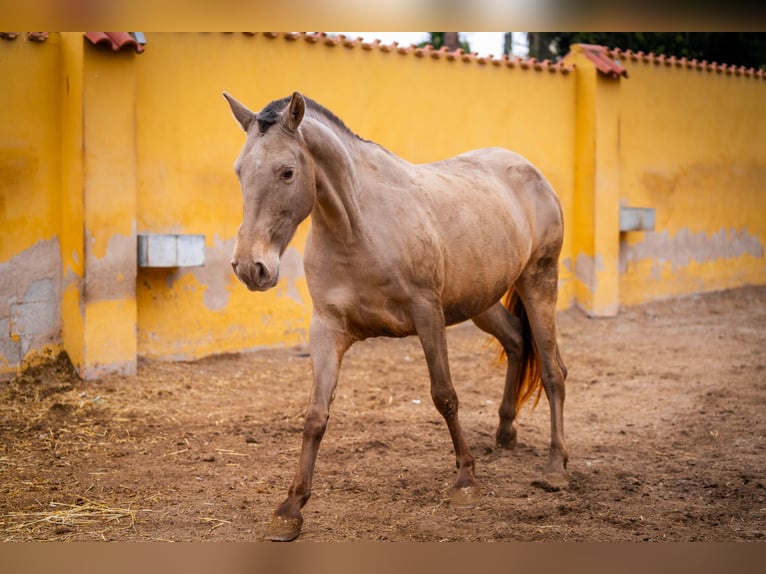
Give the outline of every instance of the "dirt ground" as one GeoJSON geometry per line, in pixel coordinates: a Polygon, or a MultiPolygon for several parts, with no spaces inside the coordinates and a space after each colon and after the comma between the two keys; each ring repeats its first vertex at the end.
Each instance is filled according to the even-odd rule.
{"type": "MultiPolygon", "coordinates": [[[[575,309],[559,314],[562,354],[569,368],[565,414],[571,488],[551,493],[534,486],[545,462],[550,434],[547,403],[543,397],[536,411],[525,406],[519,422],[519,446],[512,452],[493,447],[504,370],[493,363],[497,351],[472,324],[449,329],[451,368],[461,402],[461,421],[476,459],[483,499],[476,509],[453,509],[445,501],[454,473],[454,458],[446,426],[431,403],[425,363],[417,339],[375,339],[355,345],[346,356],[328,430],[319,453],[312,498],[304,510],[304,531],[298,541],[755,541],[766,537],[766,287],[751,287],[623,309],[614,319],[590,319],[575,309]]],[[[0,383],[0,539],[8,541],[53,540],[97,540],[250,541],[262,538],[274,507],[284,498],[296,464],[312,369],[304,349],[279,349],[179,363],[142,362],[136,378],[109,377],[89,383],[76,379],[65,358],[0,383]]]]}

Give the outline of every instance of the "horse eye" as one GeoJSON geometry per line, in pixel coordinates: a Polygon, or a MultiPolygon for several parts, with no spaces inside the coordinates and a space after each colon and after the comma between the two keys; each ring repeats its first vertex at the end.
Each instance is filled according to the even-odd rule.
{"type": "Polygon", "coordinates": [[[286,168],[280,173],[280,177],[283,181],[287,181],[291,180],[294,176],[294,170],[290,168],[286,168]]]}

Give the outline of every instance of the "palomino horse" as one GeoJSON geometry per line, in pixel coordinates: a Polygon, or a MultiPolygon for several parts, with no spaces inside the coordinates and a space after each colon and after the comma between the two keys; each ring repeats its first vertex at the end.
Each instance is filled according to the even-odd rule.
{"type": "Polygon", "coordinates": [[[563,219],[559,201],[545,177],[523,157],[501,148],[480,149],[433,164],[414,165],[351,132],[339,118],[322,106],[296,92],[292,96],[271,102],[256,114],[225,92],[234,116],[248,136],[234,167],[242,187],[244,214],[231,263],[238,278],[252,291],[264,291],[278,284],[280,259],[299,224],[311,214],[311,227],[305,248],[304,269],[314,309],[309,332],[314,381],[306,414],[297,471],[284,501],[276,509],[265,538],[286,541],[299,536],[303,520],[301,510],[308,500],[318,448],[325,431],[343,355],[354,342],[377,336],[418,336],[427,361],[433,402],[445,420],[455,449],[457,471],[450,504],[472,507],[481,497],[474,476],[474,461],[458,421],[458,400],[449,371],[445,327],[469,319],[500,342],[508,361],[496,440],[499,447],[511,448],[516,442],[515,416],[524,400],[543,386],[550,406],[551,444],[542,480],[545,488],[557,489],[568,485],[563,420],[566,369],[558,351],[555,316],[558,285],[558,259],[562,245],[563,219]]]}

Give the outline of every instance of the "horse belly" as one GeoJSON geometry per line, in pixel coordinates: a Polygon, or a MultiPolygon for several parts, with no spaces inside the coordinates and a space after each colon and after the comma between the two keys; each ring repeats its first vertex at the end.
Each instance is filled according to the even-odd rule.
{"type": "Polygon", "coordinates": [[[465,281],[461,281],[462,288],[458,289],[454,286],[446,286],[442,302],[444,311],[445,321],[448,325],[459,323],[469,319],[485,311],[501,299],[513,284],[518,274],[507,273],[493,278],[483,277],[478,277],[471,281],[471,285],[465,285],[465,281]]]}
{"type": "Polygon", "coordinates": [[[488,216],[480,214],[463,215],[469,225],[457,225],[454,221],[446,233],[444,254],[445,268],[442,296],[445,318],[451,324],[466,320],[484,311],[500,300],[518,278],[529,256],[532,244],[528,233],[519,233],[519,226],[501,206],[488,216]]]}
{"type": "Polygon", "coordinates": [[[356,333],[362,338],[381,336],[396,337],[404,337],[417,333],[406,303],[388,299],[368,304],[364,302],[360,306],[356,315],[349,317],[350,323],[356,333]]]}

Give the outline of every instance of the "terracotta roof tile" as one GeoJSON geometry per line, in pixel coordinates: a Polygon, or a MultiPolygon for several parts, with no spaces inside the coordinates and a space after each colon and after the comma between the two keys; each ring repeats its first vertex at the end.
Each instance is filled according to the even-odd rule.
{"type": "MultiPolygon", "coordinates": [[[[45,42],[49,36],[49,32],[27,32],[26,35],[27,40],[40,43],[45,42]]],[[[19,32],[0,32],[0,38],[7,40],[13,40],[17,38],[21,33],[19,32]]]]}
{"type": "Polygon", "coordinates": [[[270,39],[282,38],[290,41],[303,40],[313,44],[322,43],[332,48],[341,45],[349,49],[360,48],[367,51],[378,50],[385,53],[393,53],[420,58],[444,59],[448,61],[462,61],[467,63],[483,65],[490,64],[512,68],[518,67],[527,70],[556,72],[566,74],[573,70],[573,66],[562,63],[554,64],[547,60],[539,62],[533,59],[525,60],[518,58],[510,59],[506,56],[496,57],[492,55],[479,57],[477,53],[466,53],[461,49],[451,51],[445,47],[436,50],[430,45],[421,46],[411,45],[400,45],[397,41],[390,44],[384,44],[378,39],[371,41],[366,41],[361,38],[352,39],[344,35],[332,35],[322,32],[315,33],[295,32],[278,33],[274,32],[263,32],[263,36],[270,39]]]}
{"type": "Polygon", "coordinates": [[[614,49],[607,49],[608,54],[613,57],[620,57],[634,61],[641,61],[656,65],[673,66],[690,69],[696,69],[701,71],[714,72],[720,74],[742,76],[754,78],[763,79],[764,75],[763,71],[750,67],[722,64],[705,60],[689,59],[685,57],[676,58],[675,56],[656,55],[652,53],[634,52],[630,50],[623,50],[616,48],[614,49]]]}
{"type": "Polygon", "coordinates": [[[611,57],[608,49],[604,46],[589,44],[580,44],[583,54],[595,65],[599,72],[609,77],[617,79],[621,77],[628,78],[628,72],[618,61],[611,57]]]}
{"type": "Polygon", "coordinates": [[[104,46],[114,51],[118,51],[126,47],[132,47],[138,53],[144,52],[144,45],[140,43],[128,32],[86,32],[85,36],[94,46],[104,46]]]}

